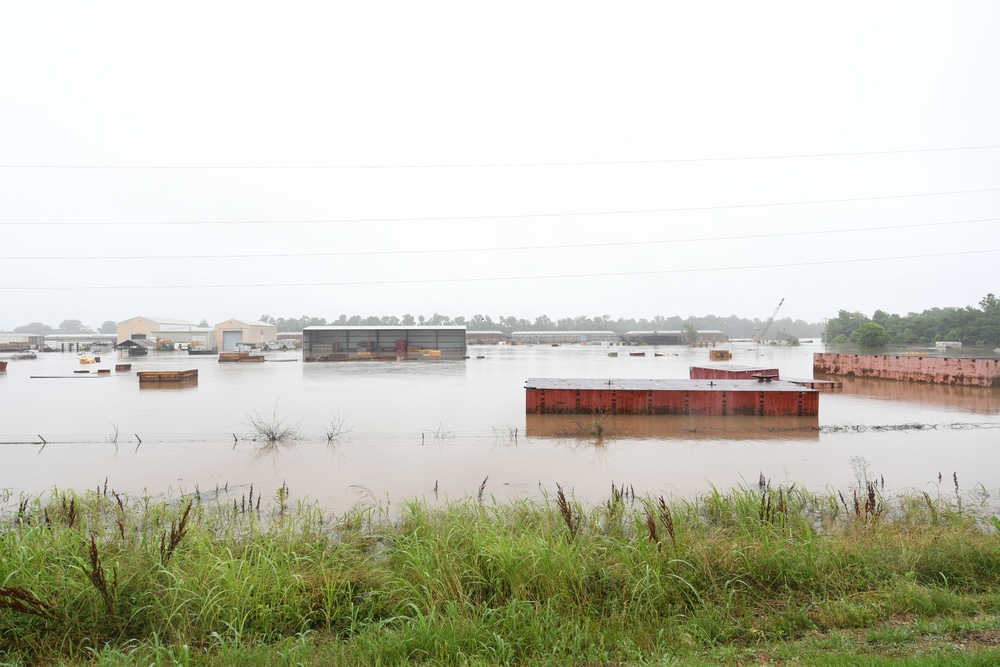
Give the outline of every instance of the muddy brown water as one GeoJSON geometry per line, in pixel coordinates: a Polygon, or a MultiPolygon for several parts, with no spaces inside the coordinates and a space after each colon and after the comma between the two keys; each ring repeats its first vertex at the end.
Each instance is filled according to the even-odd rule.
{"type": "MultiPolygon", "coordinates": [[[[849,491],[861,472],[885,481],[886,490],[916,489],[954,495],[953,475],[958,477],[962,493],[1000,495],[1000,390],[846,378],[843,390],[822,393],[818,420],[787,418],[607,417],[599,424],[585,416],[524,415],[524,382],[528,377],[685,378],[691,365],[709,365],[709,349],[673,347],[625,348],[572,346],[472,346],[466,361],[303,363],[298,352],[269,353],[263,364],[220,364],[215,357],[165,353],[137,359],[104,354],[100,364],[82,365],[74,353],[47,353],[34,360],[12,360],[0,378],[0,485],[8,499],[58,488],[89,489],[105,485],[120,492],[173,496],[183,492],[224,490],[238,496],[251,486],[269,498],[285,483],[294,498],[314,500],[337,511],[361,502],[399,502],[414,498],[442,501],[476,495],[484,481],[486,499],[538,498],[559,484],[587,504],[606,500],[613,484],[644,494],[689,497],[711,489],[756,483],[761,473],[774,484],[795,482],[816,490],[830,488],[849,491]],[[197,385],[140,387],[138,371],[199,369],[197,385]],[[282,422],[300,432],[296,440],[269,445],[252,439],[254,417],[282,422]],[[645,358],[608,352],[646,350],[645,358]],[[326,434],[340,421],[340,434],[330,442],[326,434]],[[132,363],[131,371],[114,372],[119,363],[132,363]]],[[[733,364],[778,366],[783,377],[812,377],[812,353],[823,347],[763,348],[733,344],[733,364]]]]}

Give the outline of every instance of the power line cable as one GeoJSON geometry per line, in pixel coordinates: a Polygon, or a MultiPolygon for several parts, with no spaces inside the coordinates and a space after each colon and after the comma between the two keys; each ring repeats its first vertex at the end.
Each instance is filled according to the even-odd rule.
{"type": "Polygon", "coordinates": [[[495,282],[564,279],[599,278],[718,272],[848,264],[979,255],[1000,252],[1000,248],[956,252],[835,260],[820,260],[804,262],[682,269],[669,269],[642,271],[516,276],[505,276],[392,280],[346,281],[284,283],[199,284],[195,285],[90,285],[28,286],[18,287],[7,285],[0,286],[0,291],[96,290],[206,289],[317,287],[349,287],[358,286],[495,282]]]}
{"type": "Polygon", "coordinates": [[[553,217],[575,217],[687,212],[759,208],[872,201],[959,195],[1000,191],[1000,187],[977,189],[865,197],[816,200],[669,208],[545,213],[451,216],[360,218],[295,219],[279,220],[177,221],[42,221],[38,222],[16,221],[0,222],[0,226],[166,226],[201,225],[286,225],[291,224],[413,222],[548,218],[553,217]]]}
{"type": "Polygon", "coordinates": [[[495,163],[449,163],[350,165],[108,165],[86,164],[0,164],[1,169],[64,169],[87,170],[370,170],[425,169],[492,168],[588,166],[604,166],[691,163],[830,158],[988,150],[1000,148],[1000,144],[977,146],[908,149],[877,151],[861,151],[834,153],[815,153],[750,156],[736,156],[689,158],[675,158],[643,160],[572,161],[495,163]]]}
{"type": "Polygon", "coordinates": [[[427,249],[291,253],[263,253],[158,255],[18,256],[0,256],[0,260],[43,261],[71,260],[76,261],[141,260],[237,259],[381,256],[529,251],[544,250],[566,250],[692,243],[755,240],[762,239],[888,231],[958,225],[999,221],[1000,217],[928,223],[918,223],[902,225],[864,227],[834,230],[818,230],[658,240],[618,241],[595,243],[497,247],[491,248],[427,249]]]}

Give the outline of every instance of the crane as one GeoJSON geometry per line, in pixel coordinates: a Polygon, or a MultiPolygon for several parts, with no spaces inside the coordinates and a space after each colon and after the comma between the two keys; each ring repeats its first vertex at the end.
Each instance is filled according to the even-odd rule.
{"type": "Polygon", "coordinates": [[[754,338],[754,342],[761,342],[771,326],[783,303],[784,298],[782,298],[770,317],[759,331],[759,334],[755,334],[754,338]]]}

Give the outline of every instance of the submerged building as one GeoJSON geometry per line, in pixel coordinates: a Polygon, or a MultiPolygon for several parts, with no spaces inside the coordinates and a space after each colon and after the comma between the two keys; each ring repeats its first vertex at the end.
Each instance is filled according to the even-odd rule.
{"type": "Polygon", "coordinates": [[[304,329],[302,335],[303,361],[334,361],[397,360],[429,358],[439,358],[464,359],[467,351],[466,326],[407,326],[388,325],[384,326],[309,326],[304,329]]]}
{"type": "Polygon", "coordinates": [[[538,331],[516,331],[511,333],[511,339],[514,343],[523,344],[568,344],[605,343],[620,342],[620,337],[614,331],[572,331],[550,330],[540,330],[538,331]]]}

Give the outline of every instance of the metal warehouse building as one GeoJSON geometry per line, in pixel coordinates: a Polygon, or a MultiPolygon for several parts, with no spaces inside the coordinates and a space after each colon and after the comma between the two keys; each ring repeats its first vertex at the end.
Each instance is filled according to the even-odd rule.
{"type": "Polygon", "coordinates": [[[391,326],[310,326],[303,329],[302,346],[304,361],[394,360],[432,358],[466,358],[466,326],[391,326]]]}
{"type": "Polygon", "coordinates": [[[221,351],[230,352],[235,350],[237,345],[248,344],[258,348],[265,342],[276,340],[277,336],[277,327],[270,323],[258,321],[247,321],[236,319],[230,319],[215,325],[214,329],[216,344],[221,343],[221,351]]]}
{"type": "Polygon", "coordinates": [[[614,331],[572,331],[547,330],[543,331],[516,331],[511,334],[511,338],[515,343],[528,344],[547,344],[551,343],[564,344],[603,342],[620,342],[620,337],[614,331]]]}

